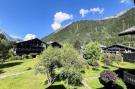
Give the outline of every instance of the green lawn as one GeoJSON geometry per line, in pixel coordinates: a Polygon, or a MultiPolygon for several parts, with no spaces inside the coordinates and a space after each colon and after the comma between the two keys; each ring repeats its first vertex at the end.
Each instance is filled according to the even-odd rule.
{"type": "Polygon", "coordinates": [[[4,70],[2,71],[6,72],[0,75],[7,75],[17,73],[23,72],[28,70],[27,69],[31,68],[32,70],[38,62],[38,60],[36,59],[26,59],[24,60],[18,60],[14,61],[6,62],[2,65],[0,65],[0,70],[4,70]]]}
{"type": "Polygon", "coordinates": [[[17,76],[8,77],[4,79],[0,79],[0,89],[44,89],[45,86],[44,85],[45,77],[44,76],[39,74],[37,75],[35,75],[34,71],[29,71],[25,73],[17,76]]]}
{"type": "Polygon", "coordinates": [[[105,87],[100,83],[98,78],[94,78],[96,79],[91,79],[87,81],[87,83],[90,87],[91,86],[92,89],[99,89],[103,87],[105,87]]]}
{"type": "MultiPolygon", "coordinates": [[[[3,79],[0,79],[0,89],[45,89],[46,85],[45,87],[44,83],[46,79],[45,76],[40,74],[36,75],[34,69],[35,65],[37,64],[39,60],[37,59],[29,59],[25,60],[22,60],[12,61],[4,63],[4,67],[0,66],[0,70],[2,70],[6,72],[2,74],[0,74],[0,76],[13,74],[18,73],[24,72],[25,70],[25,73],[15,76],[7,77],[3,79]],[[31,68],[31,70],[26,70],[30,68],[31,68]]],[[[94,70],[91,69],[93,68],[85,69],[85,73],[83,74],[83,78],[87,78],[88,77],[99,76],[100,73],[104,70],[106,70],[106,68],[102,67],[100,67],[99,70],[96,71],[94,70]]],[[[134,63],[122,62],[124,63],[120,63],[119,65],[115,63],[113,63],[113,66],[108,66],[107,70],[108,69],[115,70],[119,68],[117,67],[126,68],[135,68],[135,67],[134,63]]],[[[87,80],[87,84],[94,89],[102,88],[104,86],[99,82],[98,78],[91,79],[89,78],[89,80],[87,80]]],[[[65,82],[56,82],[54,85],[62,84],[68,88],[70,87],[68,86],[67,86],[63,83],[65,82]]],[[[86,89],[83,86],[78,88],[76,89],[86,89]]]]}

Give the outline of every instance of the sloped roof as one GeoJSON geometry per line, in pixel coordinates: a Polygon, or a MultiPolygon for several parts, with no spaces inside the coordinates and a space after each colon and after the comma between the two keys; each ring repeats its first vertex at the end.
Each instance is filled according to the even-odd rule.
{"type": "Polygon", "coordinates": [[[135,34],[135,26],[132,27],[127,29],[128,30],[123,31],[118,34],[120,36],[128,35],[132,35],[135,34]]]}
{"type": "Polygon", "coordinates": [[[134,50],[135,52],[135,48],[127,46],[120,44],[115,44],[111,46],[104,48],[106,49],[114,47],[126,48],[127,49],[134,50]]]}
{"type": "Polygon", "coordinates": [[[33,39],[25,41],[16,42],[16,44],[27,42],[31,41],[36,40],[42,43],[42,41],[40,39],[36,38],[34,39],[33,39]]]}

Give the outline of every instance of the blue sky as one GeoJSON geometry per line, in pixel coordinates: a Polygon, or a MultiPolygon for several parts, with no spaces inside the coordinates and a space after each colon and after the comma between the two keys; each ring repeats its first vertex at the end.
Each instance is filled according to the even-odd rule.
{"type": "Polygon", "coordinates": [[[133,1],[131,0],[0,0],[0,28],[4,31],[10,35],[15,36],[22,38],[24,38],[28,33],[31,37],[33,33],[35,37],[35,35],[39,38],[46,36],[51,33],[58,29],[58,28],[63,27],[68,24],[74,21],[81,20],[90,20],[103,19],[103,18],[112,16],[129,9],[133,7],[133,1]]]}

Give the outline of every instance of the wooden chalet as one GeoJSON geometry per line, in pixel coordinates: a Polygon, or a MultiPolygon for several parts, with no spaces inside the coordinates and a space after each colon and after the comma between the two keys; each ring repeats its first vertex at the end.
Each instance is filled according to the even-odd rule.
{"type": "Polygon", "coordinates": [[[123,45],[119,44],[115,44],[115,45],[110,46],[103,49],[104,53],[112,53],[116,54],[119,53],[123,54],[124,53],[131,53],[135,52],[135,48],[130,47],[123,45]]]}
{"type": "Polygon", "coordinates": [[[62,45],[59,43],[55,41],[49,41],[51,42],[47,42],[47,47],[52,46],[53,48],[57,47],[55,48],[62,48],[62,45]]]}
{"type": "Polygon", "coordinates": [[[36,55],[41,53],[44,49],[45,46],[46,48],[46,44],[42,42],[42,41],[37,38],[33,39],[25,41],[20,42],[16,42],[14,49],[15,51],[14,50],[15,55],[20,55],[18,56],[27,55],[36,56],[36,55]]]}
{"type": "MultiPolygon", "coordinates": [[[[125,81],[126,84],[128,89],[135,89],[135,69],[131,69],[125,70],[126,69],[122,70],[123,74],[123,76],[122,76],[124,81],[125,81]]],[[[119,33],[118,35],[120,36],[131,35],[135,35],[135,26],[132,27],[126,30],[119,33]]],[[[135,53],[124,53],[123,55],[123,59],[130,62],[135,62],[135,53]]],[[[135,0],[134,1],[135,3],[135,0]]],[[[130,46],[130,48],[131,48],[131,47],[130,46]]]]}

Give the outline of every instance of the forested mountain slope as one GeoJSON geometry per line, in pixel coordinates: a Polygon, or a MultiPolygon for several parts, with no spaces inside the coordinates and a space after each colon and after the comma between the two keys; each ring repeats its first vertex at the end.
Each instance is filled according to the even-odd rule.
{"type": "MultiPolygon", "coordinates": [[[[130,36],[118,37],[118,33],[126,29],[135,25],[135,8],[132,8],[125,13],[120,16],[113,18],[101,20],[92,21],[90,20],[85,20],[74,22],[71,24],[67,26],[61,30],[60,30],[49,35],[43,38],[44,41],[51,41],[66,42],[75,43],[76,41],[80,41],[82,44],[91,41],[99,41],[101,44],[106,45],[110,45],[115,43],[119,43],[126,44],[131,41],[131,37],[130,36]]],[[[133,36],[132,35],[132,39],[135,43],[135,37],[133,36]]]]}

